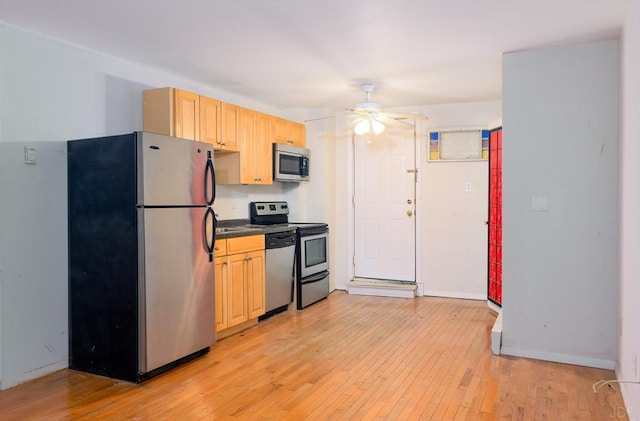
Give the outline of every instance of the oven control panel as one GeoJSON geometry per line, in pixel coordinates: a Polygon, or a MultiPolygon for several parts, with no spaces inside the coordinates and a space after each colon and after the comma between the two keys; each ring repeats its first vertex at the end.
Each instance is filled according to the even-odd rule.
{"type": "Polygon", "coordinates": [[[280,215],[288,215],[289,211],[288,205],[286,201],[276,201],[272,202],[250,202],[250,215],[255,216],[280,215]]]}

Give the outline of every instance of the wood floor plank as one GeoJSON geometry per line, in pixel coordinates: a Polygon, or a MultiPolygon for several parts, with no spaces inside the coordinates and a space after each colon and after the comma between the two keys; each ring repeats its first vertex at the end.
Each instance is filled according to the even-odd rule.
{"type": "Polygon", "coordinates": [[[411,299],[358,296],[336,291],[326,299],[303,310],[282,313],[215,344],[206,355],[138,385],[66,369],[0,392],[0,417],[2,421],[25,420],[145,420],[168,419],[201,420],[309,420],[497,420],[578,420],[627,419],[618,385],[605,387],[595,394],[590,387],[595,381],[614,378],[614,372],[610,371],[490,354],[490,331],[496,316],[484,302],[426,297],[411,299]]]}

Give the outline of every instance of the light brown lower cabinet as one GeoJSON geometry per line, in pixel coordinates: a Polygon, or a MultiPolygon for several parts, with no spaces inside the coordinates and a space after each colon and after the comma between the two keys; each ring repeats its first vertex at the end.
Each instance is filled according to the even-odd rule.
{"type": "Polygon", "coordinates": [[[265,313],[265,262],[264,235],[251,235],[253,236],[235,237],[216,241],[215,276],[215,331],[219,333],[255,320],[265,313]]]}

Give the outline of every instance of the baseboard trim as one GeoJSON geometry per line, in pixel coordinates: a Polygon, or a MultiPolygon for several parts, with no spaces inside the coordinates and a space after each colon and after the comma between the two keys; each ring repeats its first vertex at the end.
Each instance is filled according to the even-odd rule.
{"type": "Polygon", "coordinates": [[[500,311],[498,315],[491,331],[491,350],[494,355],[500,355],[501,351],[502,329],[502,312],[500,311]]]}
{"type": "Polygon", "coordinates": [[[437,291],[429,290],[425,289],[423,295],[426,296],[442,297],[449,298],[454,298],[476,300],[483,300],[481,301],[487,300],[486,294],[479,294],[465,293],[445,291],[437,291]]]}
{"type": "Polygon", "coordinates": [[[60,361],[23,373],[19,378],[15,378],[9,379],[5,376],[0,383],[0,390],[5,390],[23,383],[29,381],[48,375],[60,370],[64,369],[69,368],[68,359],[60,361]]]}
{"type": "Polygon", "coordinates": [[[372,279],[355,278],[355,279],[347,283],[347,290],[350,295],[361,295],[378,296],[402,298],[415,298],[418,285],[410,283],[402,283],[395,281],[372,279]]]}
{"type": "Polygon", "coordinates": [[[573,355],[549,352],[543,351],[523,349],[512,347],[502,346],[500,352],[501,354],[506,355],[529,358],[553,362],[576,365],[603,369],[614,370],[615,368],[615,361],[611,360],[584,357],[573,355]]]}

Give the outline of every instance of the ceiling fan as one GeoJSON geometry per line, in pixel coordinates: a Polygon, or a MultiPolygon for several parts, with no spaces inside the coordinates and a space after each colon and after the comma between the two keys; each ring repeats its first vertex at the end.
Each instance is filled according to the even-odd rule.
{"type": "MultiPolygon", "coordinates": [[[[371,132],[377,135],[383,132],[386,126],[392,126],[404,129],[412,129],[414,125],[402,120],[427,120],[426,116],[419,112],[413,113],[392,113],[382,112],[380,104],[371,101],[371,95],[375,86],[371,83],[363,83],[361,86],[365,94],[365,101],[360,103],[356,104],[354,108],[347,108],[347,110],[352,112],[355,118],[352,122],[351,126],[356,134],[361,135],[371,132]]],[[[306,120],[311,121],[324,119],[328,117],[318,119],[306,120]]]]}

